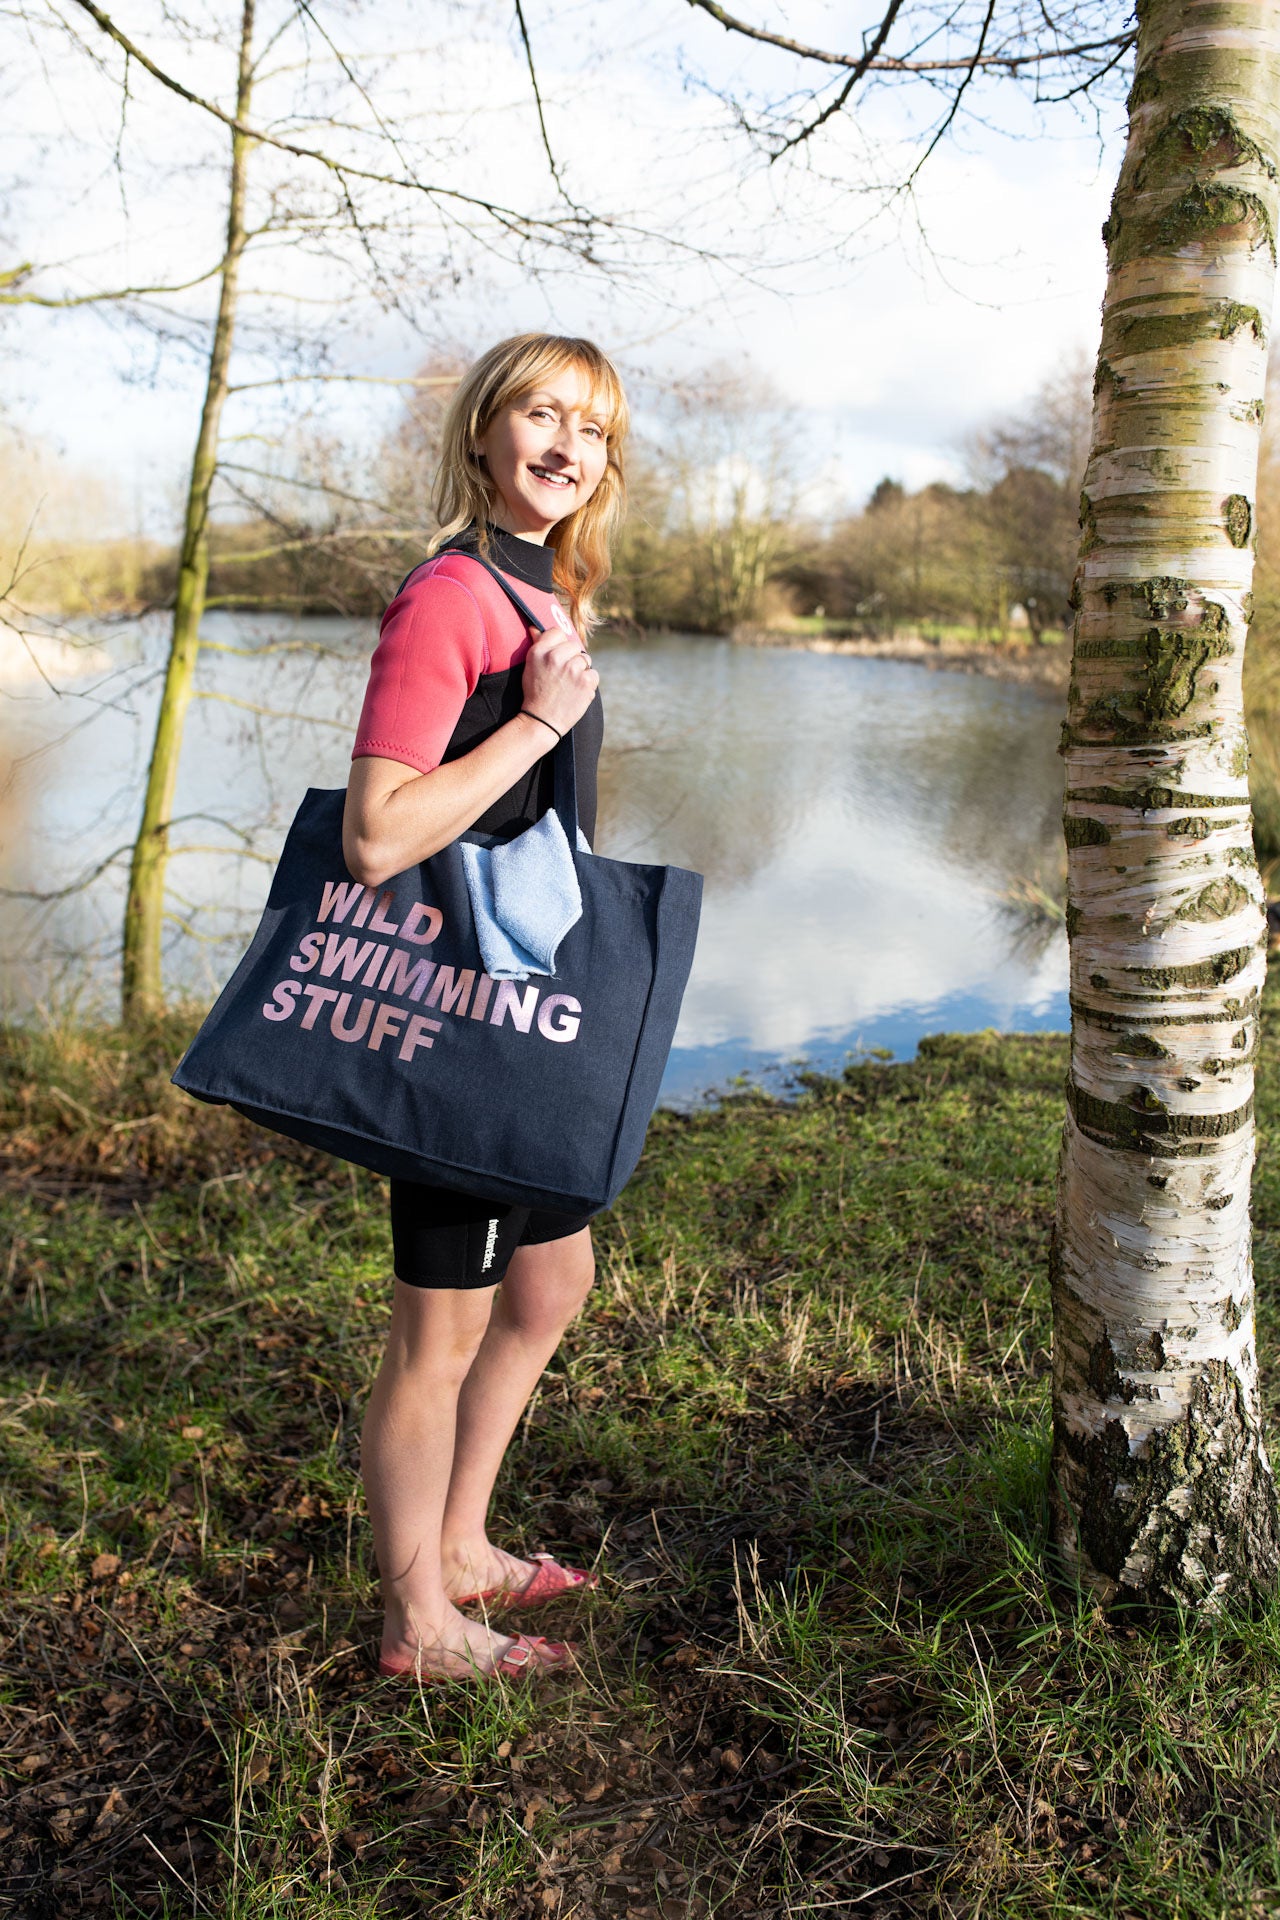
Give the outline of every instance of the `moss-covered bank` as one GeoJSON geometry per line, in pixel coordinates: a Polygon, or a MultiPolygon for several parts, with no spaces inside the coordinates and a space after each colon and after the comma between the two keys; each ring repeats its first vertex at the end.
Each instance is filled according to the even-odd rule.
{"type": "MultiPolygon", "coordinates": [[[[584,1672],[531,1692],[406,1694],[371,1677],[372,1585],[355,1475],[358,1420],[386,1312],[386,1238],[379,1182],[295,1153],[226,1115],[185,1104],[165,1083],[183,1028],[172,1020],[126,1049],[118,1033],[7,1034],[0,1045],[6,1331],[1,1389],[4,1575],[0,1888],[19,1912],[271,1916],[796,1915],[1252,1917],[1269,1912],[1280,1878],[1275,1812],[1280,1785],[1280,1609],[1199,1632],[1104,1619],[1044,1578],[1049,1226],[1066,1044],[1054,1036],[937,1038],[909,1066],[865,1066],[785,1107],[754,1096],[710,1113],[659,1116],[641,1172],[599,1235],[601,1282],[521,1428],[500,1492],[500,1538],[601,1557],[600,1592],[538,1623],[574,1633],[584,1672]]],[[[1275,1347],[1280,1230],[1275,1017],[1262,1060],[1257,1220],[1264,1362],[1275,1347]]]]}

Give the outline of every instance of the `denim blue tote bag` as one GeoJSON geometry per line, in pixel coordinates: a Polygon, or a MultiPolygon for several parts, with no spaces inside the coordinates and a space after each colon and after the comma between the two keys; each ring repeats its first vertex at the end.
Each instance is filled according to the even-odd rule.
{"type": "MultiPolygon", "coordinates": [[[[553,973],[497,978],[485,968],[468,876],[491,842],[471,833],[374,890],[351,879],[341,854],[345,791],[309,789],[291,826],[257,934],[173,1075],[174,1083],[204,1101],[229,1104],[261,1125],[379,1172],[539,1208],[580,1214],[610,1206],[634,1171],[659,1090],[693,956],[701,901],[702,877],[692,871],[605,859],[579,847],[572,734],[553,749],[555,810],[582,911],[555,948],[553,973]]],[[[499,584],[536,632],[539,622],[496,571],[499,584]]]]}

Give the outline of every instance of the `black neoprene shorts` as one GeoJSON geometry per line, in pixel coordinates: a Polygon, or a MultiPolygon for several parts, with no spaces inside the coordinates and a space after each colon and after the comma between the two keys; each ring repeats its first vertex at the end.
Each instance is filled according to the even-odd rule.
{"type": "Polygon", "coordinates": [[[588,1224],[593,1215],[572,1215],[487,1200],[449,1189],[392,1178],[390,1182],[390,1204],[395,1276],[408,1285],[423,1288],[471,1289],[492,1286],[502,1280],[514,1252],[521,1246],[547,1243],[576,1233],[588,1224]]]}

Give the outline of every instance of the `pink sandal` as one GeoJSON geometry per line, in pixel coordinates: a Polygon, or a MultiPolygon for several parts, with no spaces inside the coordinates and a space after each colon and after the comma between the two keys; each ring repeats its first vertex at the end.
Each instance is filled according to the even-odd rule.
{"type": "Polygon", "coordinates": [[[517,1634],[512,1645],[491,1669],[455,1674],[443,1674],[420,1670],[416,1662],[406,1666],[394,1666],[380,1658],[378,1669],[380,1675],[387,1678],[410,1678],[425,1685],[447,1684],[452,1681],[489,1680],[497,1677],[512,1678],[537,1670],[559,1670],[575,1664],[572,1648],[566,1643],[552,1642],[544,1637],[517,1634]]]}
{"type": "Polygon", "coordinates": [[[480,1604],[496,1609],[513,1610],[543,1603],[571,1592],[582,1592],[598,1586],[598,1575],[579,1568],[562,1566],[549,1554],[539,1553],[531,1556],[536,1563],[534,1571],[520,1586],[512,1588],[500,1587],[460,1597],[452,1603],[459,1608],[480,1604]]]}

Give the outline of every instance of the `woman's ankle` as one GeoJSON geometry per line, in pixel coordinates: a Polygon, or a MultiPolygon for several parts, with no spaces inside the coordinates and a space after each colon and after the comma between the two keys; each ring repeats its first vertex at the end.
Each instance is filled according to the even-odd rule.
{"type": "Polygon", "coordinates": [[[384,1599],[384,1614],[382,1638],[384,1648],[391,1645],[409,1648],[428,1647],[441,1643],[456,1615],[456,1609],[446,1595],[432,1604],[412,1604],[393,1597],[389,1600],[384,1599]]]}
{"type": "Polygon", "coordinates": [[[493,1560],[495,1551],[483,1528],[478,1531],[443,1535],[441,1543],[441,1572],[446,1589],[457,1584],[458,1576],[474,1574],[479,1577],[493,1560]]]}

